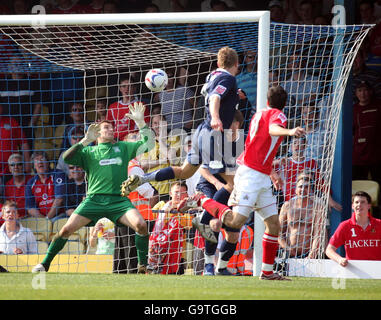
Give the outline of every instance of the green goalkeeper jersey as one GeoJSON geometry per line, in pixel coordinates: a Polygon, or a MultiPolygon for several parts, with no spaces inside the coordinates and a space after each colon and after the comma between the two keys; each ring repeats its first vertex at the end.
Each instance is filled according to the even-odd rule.
{"type": "Polygon", "coordinates": [[[154,144],[153,140],[150,136],[150,130],[146,127],[140,130],[142,140],[135,142],[129,142],[121,141],[113,143],[103,143],[93,146],[79,146],[76,153],[68,159],[64,159],[66,163],[83,168],[86,174],[88,185],[87,195],[101,194],[114,195],[120,195],[120,190],[122,182],[128,178],[128,165],[130,160],[142,153],[148,152],[152,148],[154,144]]]}

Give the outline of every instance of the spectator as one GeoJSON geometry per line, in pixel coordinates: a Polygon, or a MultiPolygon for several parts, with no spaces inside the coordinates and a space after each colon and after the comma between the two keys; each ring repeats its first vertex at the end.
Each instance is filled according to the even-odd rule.
{"type": "Polygon", "coordinates": [[[57,0],[58,6],[54,8],[52,8],[51,14],[77,14],[84,13],[84,6],[75,3],[71,0],[57,0]]]}
{"type": "Polygon", "coordinates": [[[72,123],[67,125],[66,125],[63,136],[62,149],[61,147],[62,151],[64,151],[71,147],[71,138],[72,136],[76,136],[74,133],[78,127],[82,132],[82,137],[84,132],[88,129],[88,123],[89,122],[85,121],[84,107],[82,103],[75,102],[71,106],[70,118],[72,119],[72,123]]]}
{"type": "Polygon", "coordinates": [[[86,189],[87,187],[85,179],[85,173],[83,169],[77,166],[69,165],[69,179],[67,180],[66,191],[66,216],[70,216],[86,196],[86,189]]]}
{"type": "MultiPolygon", "coordinates": [[[[156,114],[151,117],[151,127],[155,134],[155,147],[147,153],[142,154],[139,160],[142,168],[147,173],[152,172],[166,167],[171,164],[178,164],[179,157],[174,148],[167,148],[174,145],[174,140],[168,139],[167,130],[167,123],[160,114],[156,114]]],[[[156,190],[155,194],[160,197],[160,200],[169,201],[169,195],[170,185],[177,179],[171,179],[164,181],[151,181],[150,183],[156,190]]]]}
{"type": "Polygon", "coordinates": [[[362,0],[359,4],[359,16],[360,14],[359,20],[359,24],[376,24],[381,21],[375,16],[375,12],[374,1],[372,0],[362,0]]]}
{"type": "Polygon", "coordinates": [[[24,159],[23,158],[25,172],[27,173],[31,172],[30,159],[30,149],[28,144],[24,133],[17,120],[3,114],[3,107],[0,103],[0,174],[5,174],[9,173],[9,169],[7,165],[8,160],[12,153],[22,152],[24,159]]]}
{"type": "Polygon", "coordinates": [[[13,177],[6,183],[5,188],[5,199],[10,201],[14,201],[17,205],[18,210],[18,218],[23,218],[27,216],[27,213],[25,207],[25,188],[27,181],[32,177],[29,175],[24,173],[23,166],[24,168],[22,155],[18,153],[14,153],[9,157],[8,162],[9,170],[13,177]]]}
{"type": "Polygon", "coordinates": [[[79,126],[74,128],[72,129],[74,129],[70,134],[70,146],[63,151],[60,155],[57,164],[56,168],[61,171],[65,172],[66,176],[70,178],[69,165],[65,163],[63,159],[63,155],[66,150],[67,149],[80,141],[84,136],[84,132],[83,127],[79,126]]]}
{"type": "Polygon", "coordinates": [[[354,99],[357,103],[356,99],[355,90],[357,86],[360,82],[365,81],[369,83],[372,87],[374,91],[375,96],[379,98],[381,97],[381,77],[379,73],[367,67],[366,62],[366,52],[360,49],[356,56],[354,61],[352,70],[353,74],[352,87],[352,91],[354,99]]]}
{"type": "MultiPolygon", "coordinates": [[[[317,162],[313,159],[307,157],[305,152],[307,139],[305,135],[298,138],[294,137],[291,143],[291,156],[275,160],[273,163],[275,170],[280,176],[283,182],[282,193],[285,201],[289,201],[296,195],[296,189],[297,179],[300,174],[304,172],[309,174],[320,193],[328,192],[328,190],[324,190],[326,184],[321,180],[320,171],[317,166],[317,162]]],[[[332,207],[338,211],[342,211],[342,206],[339,204],[329,195],[329,207],[332,207]]]]}
{"type": "Polygon", "coordinates": [[[351,260],[381,260],[381,220],[372,217],[370,212],[371,206],[371,197],[365,191],[357,191],[352,198],[352,208],[353,212],[351,218],[342,222],[340,224],[331,238],[326,249],[326,256],[345,268],[351,260]],[[343,245],[346,253],[345,258],[338,254],[336,250],[343,245]]]}
{"type": "Polygon", "coordinates": [[[107,101],[106,99],[97,100],[97,101],[95,105],[95,113],[96,111],[95,118],[95,122],[100,122],[104,120],[106,120],[107,114],[107,101]]]}
{"type": "MultiPolygon", "coordinates": [[[[127,133],[138,131],[137,127],[135,125],[134,121],[131,120],[125,115],[128,114],[130,105],[136,102],[139,102],[135,95],[135,87],[133,83],[132,77],[121,77],[119,83],[119,91],[122,95],[122,99],[113,103],[108,107],[107,116],[107,120],[114,122],[115,139],[122,141],[129,134],[127,133]]],[[[146,123],[149,123],[149,111],[147,107],[145,110],[145,119],[146,123]]]]}
{"type": "Polygon", "coordinates": [[[183,129],[187,131],[191,130],[193,126],[193,114],[195,106],[195,93],[190,89],[180,84],[178,77],[178,72],[176,72],[176,68],[171,68],[166,71],[168,78],[168,83],[165,90],[159,93],[159,99],[161,103],[161,111],[167,122],[168,130],[179,129],[183,129]]]}
{"type": "Polygon", "coordinates": [[[171,213],[171,210],[176,210],[177,207],[181,200],[187,198],[187,187],[185,183],[176,182],[171,187],[170,193],[171,199],[167,202],[161,201],[153,208],[154,210],[161,209],[162,211],[158,216],[152,233],[150,237],[149,258],[149,264],[148,268],[152,273],[171,274],[182,274],[184,273],[182,261],[182,249],[184,245],[184,228],[191,228],[191,216],[187,214],[183,215],[179,215],[178,213],[171,213]]]}
{"type": "Polygon", "coordinates": [[[114,223],[106,218],[101,218],[95,225],[95,226],[90,228],[90,239],[89,244],[91,248],[97,247],[95,254],[113,254],[115,246],[115,236],[114,223]]]}
{"type": "Polygon", "coordinates": [[[355,92],[356,96],[359,102],[354,105],[353,110],[353,155],[352,178],[355,180],[360,179],[368,179],[368,174],[370,173],[373,180],[377,181],[381,186],[381,145],[378,133],[380,129],[381,119],[381,100],[375,97],[373,89],[369,83],[365,81],[358,83],[355,92]]]}
{"type": "MultiPolygon", "coordinates": [[[[252,114],[256,112],[257,86],[257,64],[256,60],[257,56],[257,52],[253,50],[247,50],[244,55],[241,72],[236,76],[237,86],[243,91],[247,98],[246,102],[248,102],[244,108],[240,108],[240,110],[243,114],[247,127],[250,121],[252,114]]],[[[248,128],[246,128],[245,128],[246,133],[248,128]]]]}
{"type": "Polygon", "coordinates": [[[299,4],[298,12],[300,20],[296,23],[300,24],[305,25],[310,25],[314,24],[314,18],[315,18],[313,14],[313,6],[311,2],[307,0],[305,1],[301,1],[299,4]]]}
{"type": "Polygon", "coordinates": [[[50,171],[48,158],[45,152],[41,151],[37,151],[33,153],[32,158],[36,175],[28,181],[25,190],[25,204],[29,215],[33,217],[45,218],[44,217],[55,220],[64,215],[66,175],[61,171],[50,171]]]}
{"type": "Polygon", "coordinates": [[[272,22],[280,23],[284,23],[285,21],[285,13],[283,7],[282,2],[277,0],[271,0],[269,3],[268,7],[270,11],[270,18],[272,22]]]}
{"type": "Polygon", "coordinates": [[[324,229],[321,226],[325,223],[324,218],[324,204],[315,194],[313,181],[308,176],[300,175],[297,180],[296,185],[296,196],[284,203],[280,212],[279,219],[281,228],[278,241],[284,254],[282,258],[286,259],[291,257],[296,258],[306,258],[317,259],[319,251],[324,245],[322,242],[322,234],[324,229]]]}
{"type": "Polygon", "coordinates": [[[7,254],[38,254],[37,242],[31,230],[27,228],[24,228],[18,220],[18,216],[17,207],[16,203],[12,201],[6,201],[2,208],[2,216],[5,222],[0,228],[0,253],[7,254]]]}

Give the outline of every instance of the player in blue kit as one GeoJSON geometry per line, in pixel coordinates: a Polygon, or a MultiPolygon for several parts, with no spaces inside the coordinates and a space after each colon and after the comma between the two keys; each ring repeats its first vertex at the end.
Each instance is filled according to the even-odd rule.
{"type": "Polygon", "coordinates": [[[228,141],[226,131],[231,127],[239,97],[235,76],[238,72],[239,59],[235,50],[228,47],[223,47],[218,51],[217,58],[217,69],[209,74],[203,87],[202,92],[205,97],[205,102],[207,113],[205,121],[199,125],[192,139],[192,147],[185,161],[181,167],[172,166],[148,173],[142,176],[131,175],[122,185],[122,194],[126,196],[140,185],[150,181],[163,181],[176,178],[179,179],[188,179],[196,172],[201,164],[207,165],[212,174],[219,174],[226,182],[226,186],[220,194],[232,192],[234,182],[233,180],[234,174],[229,174],[229,170],[234,168],[235,164],[226,163],[224,155],[225,150],[230,150],[231,145],[228,141]]]}

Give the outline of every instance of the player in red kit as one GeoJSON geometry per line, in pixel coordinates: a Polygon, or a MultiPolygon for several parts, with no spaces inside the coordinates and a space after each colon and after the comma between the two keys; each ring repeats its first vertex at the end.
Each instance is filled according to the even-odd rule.
{"type": "Polygon", "coordinates": [[[353,195],[352,202],[352,207],[353,213],[351,218],[342,222],[338,227],[330,240],[326,250],[326,255],[331,259],[335,261],[344,267],[348,265],[348,260],[381,260],[381,220],[372,217],[370,212],[371,204],[371,197],[365,191],[358,191],[353,195]],[[345,258],[338,254],[335,250],[344,244],[346,254],[345,258]]]}
{"type": "MultiPolygon", "coordinates": [[[[260,279],[269,280],[289,280],[281,275],[273,272],[273,265],[278,247],[278,235],[280,229],[276,199],[272,192],[270,176],[272,169],[272,163],[284,136],[300,136],[306,133],[300,126],[290,130],[286,128],[287,117],[282,112],[287,100],[287,92],[280,86],[275,86],[270,88],[267,95],[268,107],[256,113],[251,121],[248,136],[245,142],[244,151],[236,161],[239,165],[234,180],[234,188],[228,203],[232,209],[211,199],[198,197],[196,202],[215,217],[220,219],[227,226],[233,228],[240,229],[245,223],[253,210],[260,214],[265,223],[265,233],[263,237],[263,258],[260,279]]],[[[178,210],[183,210],[182,206],[188,206],[189,201],[181,203],[178,210]]],[[[203,228],[197,221],[194,225],[201,232],[203,228]]]]}

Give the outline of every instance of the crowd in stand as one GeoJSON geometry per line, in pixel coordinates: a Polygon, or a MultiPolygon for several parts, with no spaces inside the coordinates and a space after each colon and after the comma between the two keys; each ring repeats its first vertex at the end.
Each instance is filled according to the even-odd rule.
{"type": "MultiPolygon", "coordinates": [[[[190,137],[189,132],[197,127],[196,110],[201,100],[193,89],[187,87],[187,70],[180,67],[166,69],[169,80],[167,89],[148,100],[139,95],[133,73],[120,76],[117,81],[119,99],[111,103],[107,96],[97,98],[91,115],[85,112],[83,98],[83,85],[82,74],[76,72],[44,75],[31,75],[11,67],[17,64],[19,58],[15,56],[8,59],[10,73],[0,75],[0,206],[3,214],[0,220],[0,233],[9,232],[8,239],[20,232],[27,241],[33,243],[33,236],[22,225],[22,219],[27,217],[46,218],[53,222],[61,218],[68,218],[86,195],[86,181],[84,171],[79,167],[68,165],[62,160],[62,153],[83,138],[90,122],[108,120],[114,123],[116,134],[115,139],[123,140],[136,139],[136,130],[134,122],[125,118],[132,103],[142,100],[146,105],[145,121],[156,134],[156,147],[131,164],[131,170],[152,171],[182,162],[189,147],[190,137]],[[181,129],[185,136],[167,136],[167,130],[181,129]],[[17,219],[21,224],[12,224],[17,219]]],[[[353,179],[364,180],[371,179],[381,184],[381,147],[377,134],[381,119],[381,1],[362,0],[357,3],[359,9],[356,23],[376,24],[367,37],[355,59],[353,67],[353,179]]],[[[48,14],[162,12],[249,10],[270,9],[272,22],[298,24],[330,24],[333,1],[295,0],[271,0],[266,6],[239,0],[205,0],[201,1],[179,0],[172,1],[100,0],[87,1],[63,0],[44,0],[40,1],[16,0],[0,4],[0,14],[28,14],[35,5],[42,5],[48,14]]],[[[134,200],[145,219],[151,223],[149,228],[152,233],[151,260],[156,265],[166,265],[166,261],[175,261],[175,269],[153,268],[157,273],[182,273],[182,263],[186,257],[179,248],[186,248],[184,240],[189,238],[193,231],[189,221],[170,211],[182,193],[192,196],[195,192],[199,174],[187,180],[185,184],[180,184],[174,180],[142,186],[134,200]],[[159,252],[171,250],[172,254],[162,259],[159,252]],[[164,234],[168,237],[161,247],[158,238],[164,234]],[[172,234],[170,228],[180,230],[172,234]]],[[[302,144],[296,138],[291,144],[298,152],[299,158],[290,157],[278,159],[274,166],[287,182],[279,205],[283,227],[287,230],[287,210],[298,204],[291,201],[293,196],[305,192],[297,185],[307,181],[295,176],[288,178],[283,174],[308,169],[316,181],[321,167],[317,132],[322,132],[308,116],[317,114],[316,107],[309,93],[316,91],[317,78],[307,72],[302,58],[296,55],[289,58],[290,78],[284,85],[290,96],[290,105],[303,106],[296,115],[291,107],[288,116],[303,119],[307,134],[302,144]],[[313,159],[305,159],[304,154],[311,145],[316,148],[307,152],[313,159]],[[303,92],[294,84],[299,82],[303,79],[303,92]]],[[[236,76],[238,87],[242,90],[239,108],[243,118],[242,127],[247,134],[249,121],[256,110],[257,52],[251,49],[242,51],[240,73],[236,76]]],[[[90,247],[96,246],[96,237],[104,249],[97,253],[112,253],[116,231],[105,232],[106,221],[102,221],[90,231],[90,247]]],[[[35,245],[23,248],[11,247],[5,253],[11,254],[36,253],[35,245]]],[[[288,256],[307,256],[314,251],[308,246],[308,251],[288,252],[288,256]]],[[[279,81],[277,70],[272,70],[268,79],[272,85],[279,81]]],[[[329,207],[340,211],[342,206],[329,197],[329,207]]],[[[196,234],[195,247],[203,251],[203,241],[196,234]]],[[[10,45],[9,39],[1,34],[0,47],[10,45]]],[[[286,251],[288,241],[296,241],[281,237],[280,246],[286,251]]],[[[250,239],[250,220],[244,232],[250,239]]],[[[195,274],[199,274],[204,267],[195,267],[195,274]]],[[[315,184],[316,190],[324,187],[315,184]]],[[[244,269],[236,272],[246,274],[244,269]]],[[[315,198],[310,201],[320,203],[315,198]]],[[[247,252],[250,246],[241,251],[247,252]]]]}

